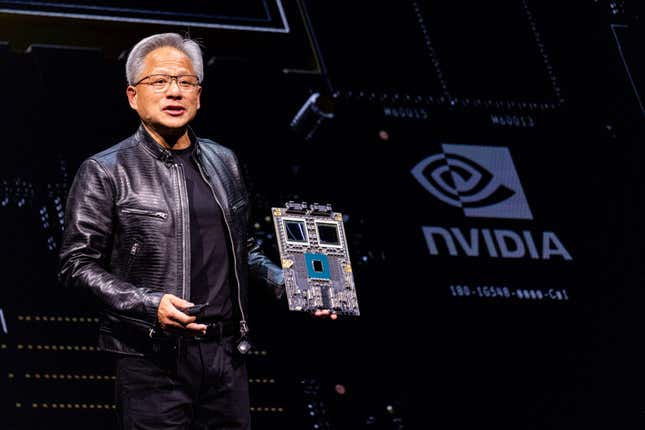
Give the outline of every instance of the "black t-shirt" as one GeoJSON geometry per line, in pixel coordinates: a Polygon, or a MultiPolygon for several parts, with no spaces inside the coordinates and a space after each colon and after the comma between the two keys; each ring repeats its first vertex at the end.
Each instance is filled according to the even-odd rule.
{"type": "Polygon", "coordinates": [[[201,175],[193,156],[194,144],[188,148],[180,150],[173,150],[174,157],[183,167],[189,203],[191,256],[191,288],[190,301],[196,304],[208,302],[209,306],[202,318],[216,320],[232,319],[231,285],[229,281],[230,273],[229,242],[225,223],[222,212],[210,188],[201,175]]]}

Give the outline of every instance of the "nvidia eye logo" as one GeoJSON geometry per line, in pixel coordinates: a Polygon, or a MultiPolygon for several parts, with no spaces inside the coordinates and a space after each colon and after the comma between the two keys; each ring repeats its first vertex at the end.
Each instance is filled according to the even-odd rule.
{"type": "Polygon", "coordinates": [[[451,206],[461,208],[467,217],[479,217],[517,219],[534,219],[528,204],[508,148],[468,145],[442,144],[442,153],[431,155],[420,162],[410,171],[416,180],[434,197],[451,206]]]}

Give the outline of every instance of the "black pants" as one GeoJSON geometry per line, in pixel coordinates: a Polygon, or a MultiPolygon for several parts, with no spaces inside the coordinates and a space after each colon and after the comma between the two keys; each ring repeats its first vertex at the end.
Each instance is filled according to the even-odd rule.
{"type": "Polygon", "coordinates": [[[220,340],[202,340],[182,339],[174,350],[168,350],[145,357],[121,357],[116,360],[116,400],[119,425],[123,430],[145,429],[164,430],[177,429],[188,430],[215,429],[219,430],[250,429],[248,379],[245,364],[233,344],[233,337],[220,340]]]}

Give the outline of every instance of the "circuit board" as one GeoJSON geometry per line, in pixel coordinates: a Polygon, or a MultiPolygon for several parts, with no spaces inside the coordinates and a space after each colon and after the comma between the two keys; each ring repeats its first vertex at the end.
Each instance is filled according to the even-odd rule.
{"type": "Polygon", "coordinates": [[[289,202],[282,208],[272,208],[273,218],[284,275],[285,285],[290,310],[297,311],[312,312],[319,309],[327,309],[339,315],[359,315],[358,303],[345,233],[342,213],[333,212],[330,204],[325,205],[289,202]]]}

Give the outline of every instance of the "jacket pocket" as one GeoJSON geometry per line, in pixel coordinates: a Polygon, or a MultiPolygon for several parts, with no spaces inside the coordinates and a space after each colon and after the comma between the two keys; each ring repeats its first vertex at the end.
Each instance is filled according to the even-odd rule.
{"type": "Polygon", "coordinates": [[[153,327],[154,325],[147,321],[136,318],[126,316],[118,314],[116,318],[122,321],[133,325],[138,327],[142,329],[148,329],[153,327]]]}
{"type": "Polygon", "coordinates": [[[140,319],[122,315],[108,311],[104,313],[105,318],[99,330],[100,332],[112,335],[123,336],[127,338],[136,337],[150,337],[151,330],[154,330],[154,323],[140,319]]]}
{"type": "Polygon", "coordinates": [[[120,208],[121,213],[154,217],[165,220],[167,219],[168,215],[166,212],[160,211],[142,209],[134,208],[129,208],[120,208]]]}

